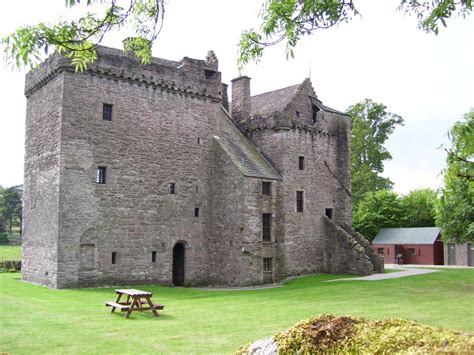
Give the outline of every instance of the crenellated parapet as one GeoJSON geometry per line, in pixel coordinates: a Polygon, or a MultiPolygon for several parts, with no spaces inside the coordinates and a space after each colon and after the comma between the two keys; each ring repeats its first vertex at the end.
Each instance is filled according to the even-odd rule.
{"type": "MultiPolygon", "coordinates": [[[[97,60],[88,66],[87,70],[76,75],[88,75],[97,76],[116,81],[125,82],[135,85],[149,87],[155,90],[216,102],[222,102],[224,95],[222,91],[221,74],[217,69],[217,59],[213,53],[211,58],[208,57],[206,61],[185,57],[179,62],[153,58],[150,64],[144,65],[134,56],[113,48],[99,47],[97,60]]],[[[25,86],[25,96],[28,97],[45,85],[60,73],[65,72],[75,72],[75,68],[67,58],[55,54],[51,56],[36,69],[27,74],[25,86]]]]}

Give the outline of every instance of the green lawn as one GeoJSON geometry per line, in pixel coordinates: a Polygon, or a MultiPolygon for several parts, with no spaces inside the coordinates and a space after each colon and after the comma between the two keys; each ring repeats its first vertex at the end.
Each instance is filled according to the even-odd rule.
{"type": "Polygon", "coordinates": [[[20,260],[21,258],[21,246],[17,245],[12,246],[6,245],[0,245],[0,260],[20,260]]]}
{"type": "Polygon", "coordinates": [[[60,290],[52,290],[20,281],[20,274],[0,273],[0,350],[14,354],[76,353],[231,353],[241,345],[285,329],[306,318],[322,313],[347,314],[364,316],[373,319],[392,317],[414,319],[424,324],[474,332],[474,269],[450,269],[435,273],[382,281],[344,281],[327,283],[322,281],[335,278],[335,275],[316,275],[293,280],[281,288],[246,291],[218,291],[152,286],[137,286],[136,288],[153,292],[155,302],[163,303],[166,307],[159,318],[154,318],[150,312],[132,314],[130,319],[124,319],[122,314],[111,314],[104,305],[105,301],[114,299],[113,288],[60,290]]]}

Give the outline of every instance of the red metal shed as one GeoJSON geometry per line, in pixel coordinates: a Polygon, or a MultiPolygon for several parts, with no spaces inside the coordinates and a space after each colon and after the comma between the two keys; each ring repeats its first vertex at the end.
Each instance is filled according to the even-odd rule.
{"type": "Polygon", "coordinates": [[[383,257],[386,264],[396,263],[397,256],[402,260],[403,264],[417,264],[440,265],[444,265],[444,257],[443,244],[440,239],[440,229],[436,227],[420,227],[418,228],[389,228],[381,229],[373,241],[372,246],[374,252],[383,257]]]}

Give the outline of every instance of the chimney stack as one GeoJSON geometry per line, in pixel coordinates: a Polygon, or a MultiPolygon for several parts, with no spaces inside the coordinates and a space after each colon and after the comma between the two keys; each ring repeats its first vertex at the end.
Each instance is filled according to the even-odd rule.
{"type": "Polygon", "coordinates": [[[251,78],[247,76],[241,76],[231,81],[232,85],[232,94],[231,113],[235,123],[239,125],[250,120],[251,109],[251,105],[250,82],[251,78]]]}

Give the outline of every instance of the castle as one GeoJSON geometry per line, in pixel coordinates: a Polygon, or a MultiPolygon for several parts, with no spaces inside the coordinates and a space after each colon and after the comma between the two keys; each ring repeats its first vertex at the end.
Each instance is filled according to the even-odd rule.
{"type": "Polygon", "coordinates": [[[211,285],[246,286],[275,282],[286,277],[320,272],[367,274],[383,269],[382,260],[371,251],[369,243],[351,228],[350,157],[349,150],[351,131],[350,117],[321,103],[308,79],[297,85],[254,96],[250,95],[250,78],[243,76],[232,81],[232,103],[228,101],[226,85],[222,83],[217,58],[211,50],[204,61],[184,57],[180,62],[153,58],[150,65],[142,65],[134,56],[115,49],[99,47],[98,58],[85,72],[76,74],[67,59],[55,54],[27,75],[25,90],[27,99],[23,220],[23,247],[22,276],[24,280],[56,288],[153,283],[178,286],[211,285]]]}

